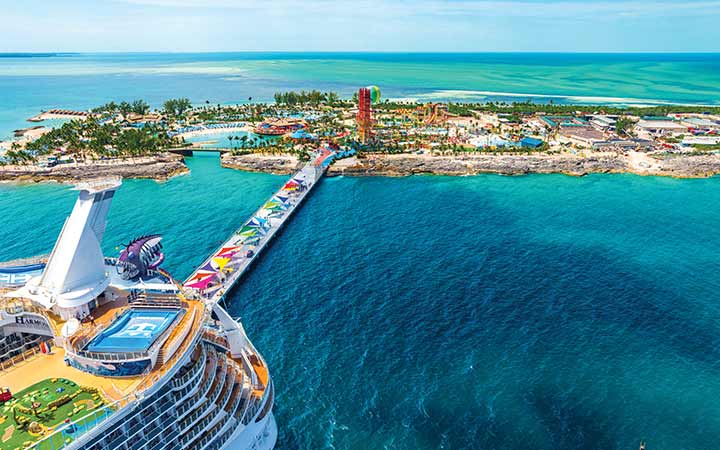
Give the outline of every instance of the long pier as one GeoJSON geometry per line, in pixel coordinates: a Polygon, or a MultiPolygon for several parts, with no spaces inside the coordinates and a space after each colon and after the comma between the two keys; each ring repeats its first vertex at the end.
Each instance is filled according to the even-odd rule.
{"type": "Polygon", "coordinates": [[[307,197],[323,176],[336,153],[326,147],[317,151],[312,160],[296,173],[259,209],[246,221],[187,278],[183,284],[184,289],[213,302],[220,302],[247,271],[277,233],[284,225],[307,197]]]}

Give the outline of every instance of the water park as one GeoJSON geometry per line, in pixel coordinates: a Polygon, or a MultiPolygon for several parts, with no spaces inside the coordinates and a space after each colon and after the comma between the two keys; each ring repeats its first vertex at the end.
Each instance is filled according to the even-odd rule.
{"type": "MultiPolygon", "coordinates": [[[[245,158],[225,166],[245,170],[277,172],[278,165],[247,162],[270,155],[294,158],[298,169],[320,145],[330,144],[357,152],[355,169],[339,171],[345,174],[390,174],[435,173],[453,175],[483,172],[517,173],[548,172],[575,173],[567,169],[579,165],[590,171],[615,171],[662,175],[669,173],[679,176],[707,176],[720,171],[720,113],[709,108],[702,111],[689,106],[633,107],[562,105],[526,103],[425,103],[410,99],[384,99],[379,86],[360,87],[350,100],[331,92],[284,92],[275,94],[275,103],[251,103],[231,105],[192,104],[187,98],[167,102],[185,105],[151,112],[122,114],[114,104],[62,116],[70,120],[58,127],[32,131],[34,136],[3,144],[5,150],[0,157],[0,179],[49,176],[62,180],[69,171],[77,178],[86,172],[115,170],[125,176],[152,176],[155,169],[160,180],[184,171],[181,158],[170,166],[160,161],[160,155],[189,155],[194,151],[216,151],[245,158]],[[124,163],[128,158],[151,157],[148,169],[138,175],[124,163]],[[392,156],[405,154],[402,165],[392,156]],[[380,161],[394,167],[382,171],[380,161]],[[464,166],[451,158],[468,160],[464,166]],[[66,168],[79,167],[74,173],[66,168]]],[[[288,174],[287,165],[284,161],[281,170],[288,174]]]]}

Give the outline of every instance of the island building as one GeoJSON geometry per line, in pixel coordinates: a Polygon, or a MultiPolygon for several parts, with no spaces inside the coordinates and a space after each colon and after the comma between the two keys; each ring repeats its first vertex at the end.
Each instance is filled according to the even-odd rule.
{"type": "Polygon", "coordinates": [[[688,132],[688,127],[680,123],[673,120],[672,118],[664,116],[659,116],[655,117],[644,117],[634,126],[639,138],[650,139],[661,137],[671,137],[680,135],[688,132]]]}
{"type": "Polygon", "coordinates": [[[0,419],[0,448],[111,450],[217,449],[272,449],[278,435],[272,412],[274,397],[273,385],[266,362],[248,338],[241,323],[232,318],[216,301],[190,294],[161,267],[165,257],[159,235],[142,236],[128,243],[118,257],[105,257],[101,250],[108,212],[120,183],[118,179],[79,184],[77,201],[46,261],[15,268],[14,277],[4,277],[0,301],[0,402],[4,403],[0,419]]]}
{"type": "Polygon", "coordinates": [[[589,118],[589,122],[592,127],[600,131],[614,133],[616,129],[617,116],[601,115],[590,115],[589,118]]]}
{"type": "Polygon", "coordinates": [[[720,122],[708,118],[700,117],[685,117],[680,119],[680,124],[685,126],[696,134],[716,133],[720,132],[720,122]]]}

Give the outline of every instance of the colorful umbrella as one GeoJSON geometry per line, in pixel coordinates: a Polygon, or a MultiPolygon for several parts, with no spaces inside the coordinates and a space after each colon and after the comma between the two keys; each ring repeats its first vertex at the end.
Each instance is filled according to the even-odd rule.
{"type": "Polygon", "coordinates": [[[229,263],[230,259],[231,258],[221,257],[215,257],[211,260],[218,266],[218,268],[221,272],[228,263],[229,263]]]}

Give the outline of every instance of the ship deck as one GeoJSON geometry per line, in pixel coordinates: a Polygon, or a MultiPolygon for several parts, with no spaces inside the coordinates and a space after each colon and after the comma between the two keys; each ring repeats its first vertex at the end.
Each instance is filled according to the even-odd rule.
{"type": "Polygon", "coordinates": [[[65,352],[62,348],[54,347],[51,354],[38,353],[23,361],[17,363],[13,366],[0,371],[0,386],[10,388],[11,392],[18,392],[36,383],[53,378],[65,378],[73,381],[81,385],[91,386],[100,389],[110,402],[114,402],[126,397],[135,391],[145,377],[121,378],[101,377],[84,372],[69,366],[64,362],[65,352]]]}
{"type": "MultiPolygon", "coordinates": [[[[179,357],[187,351],[193,340],[194,336],[202,330],[205,308],[201,301],[181,298],[180,307],[185,312],[164,331],[165,335],[158,351],[163,356],[148,373],[127,377],[110,377],[91,374],[70,366],[65,362],[66,350],[59,346],[53,346],[51,354],[36,353],[20,360],[0,371],[0,387],[9,387],[12,392],[17,392],[31,385],[49,378],[66,378],[79,384],[96,387],[102,390],[108,400],[112,402],[127,398],[132,394],[150,387],[173,366],[179,357]]],[[[95,309],[92,314],[94,323],[83,321],[78,329],[68,340],[75,351],[81,351],[94,336],[111,326],[122,313],[132,307],[125,299],[120,299],[95,309]]],[[[59,335],[65,321],[48,311],[22,299],[0,297],[0,305],[4,307],[15,307],[22,306],[23,311],[44,315],[55,335],[59,335]]],[[[99,359],[97,364],[103,364],[99,359]]]]}

